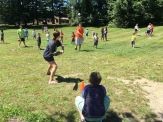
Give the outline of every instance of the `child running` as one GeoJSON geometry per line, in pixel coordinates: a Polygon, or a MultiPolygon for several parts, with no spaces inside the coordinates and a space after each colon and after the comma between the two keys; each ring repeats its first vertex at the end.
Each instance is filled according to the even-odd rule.
{"type": "Polygon", "coordinates": [[[136,36],[136,32],[134,32],[131,38],[131,45],[134,49],[135,47],[136,36]]]}
{"type": "Polygon", "coordinates": [[[87,122],[85,121],[93,122],[91,121],[98,122],[96,121],[101,122],[104,118],[106,112],[109,107],[110,101],[109,97],[106,94],[106,90],[104,86],[102,85],[100,85],[102,79],[100,73],[98,72],[93,72],[90,74],[89,81],[90,85],[86,85],[82,92],[81,96],[77,96],[75,100],[75,104],[79,112],[81,120],[81,122],[87,122]]]}
{"type": "Polygon", "coordinates": [[[33,29],[32,34],[33,39],[35,40],[36,38],[36,33],[35,29],[33,29]]]}
{"type": "Polygon", "coordinates": [[[49,31],[47,31],[46,36],[47,42],[51,41],[50,40],[50,35],[49,31]]]}
{"type": "Polygon", "coordinates": [[[98,34],[97,32],[94,36],[94,47],[96,47],[96,49],[97,49],[99,37],[98,38],[98,34]]]}
{"type": "Polygon", "coordinates": [[[1,41],[3,44],[4,42],[4,32],[5,31],[1,30],[1,35],[0,33],[1,41]]]}
{"type": "Polygon", "coordinates": [[[43,55],[44,59],[48,62],[49,66],[47,73],[47,75],[50,75],[49,80],[49,84],[57,83],[57,81],[53,79],[54,76],[58,67],[53,57],[54,56],[56,56],[64,53],[64,47],[60,41],[59,42],[60,37],[60,33],[61,32],[57,31],[53,33],[53,39],[49,41],[47,46],[45,50],[43,55]],[[62,50],[61,51],[57,51],[57,47],[58,47],[61,46],[62,48],[62,50]]]}
{"type": "Polygon", "coordinates": [[[38,49],[42,50],[41,49],[40,47],[41,45],[41,34],[39,32],[37,38],[37,43],[38,49]]]}
{"type": "Polygon", "coordinates": [[[29,40],[28,39],[28,29],[26,27],[24,30],[25,35],[25,39],[29,40]]]}
{"type": "Polygon", "coordinates": [[[71,43],[74,44],[75,42],[75,34],[76,33],[72,32],[72,37],[71,35],[72,38],[71,43]]]}
{"type": "Polygon", "coordinates": [[[63,44],[63,38],[64,34],[62,30],[61,29],[60,34],[61,41],[63,44]]]}

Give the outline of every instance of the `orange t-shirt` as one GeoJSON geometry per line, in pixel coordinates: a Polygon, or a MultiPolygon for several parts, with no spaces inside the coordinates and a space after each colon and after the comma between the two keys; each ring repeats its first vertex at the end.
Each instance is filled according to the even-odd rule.
{"type": "Polygon", "coordinates": [[[76,29],[75,36],[78,38],[83,38],[84,28],[83,27],[79,27],[79,25],[76,29]]]}

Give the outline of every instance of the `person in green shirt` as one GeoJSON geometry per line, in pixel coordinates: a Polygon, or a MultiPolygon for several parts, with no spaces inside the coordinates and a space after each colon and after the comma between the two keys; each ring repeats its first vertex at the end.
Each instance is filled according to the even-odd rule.
{"type": "Polygon", "coordinates": [[[17,30],[17,32],[19,40],[19,48],[21,44],[21,42],[23,42],[24,46],[27,47],[27,45],[25,43],[25,33],[22,26],[19,27],[21,28],[17,30]]]}

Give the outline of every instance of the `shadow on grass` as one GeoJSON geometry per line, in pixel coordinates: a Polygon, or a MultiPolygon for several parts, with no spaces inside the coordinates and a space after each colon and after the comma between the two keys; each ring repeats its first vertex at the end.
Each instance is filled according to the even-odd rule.
{"type": "Polygon", "coordinates": [[[82,81],[83,81],[83,80],[79,78],[65,77],[64,77],[57,75],[57,76],[56,80],[60,83],[61,82],[74,83],[78,84],[77,83],[82,81]]]}
{"type": "MultiPolygon", "coordinates": [[[[145,116],[145,118],[141,120],[139,119],[130,112],[118,113],[112,110],[111,110],[107,112],[106,117],[103,121],[104,122],[138,122],[142,121],[147,122],[161,122],[163,121],[159,119],[156,114],[152,113],[145,116]]],[[[159,115],[163,116],[163,114],[161,114],[159,115]]]]}
{"type": "Polygon", "coordinates": [[[25,48],[32,48],[34,46],[24,46],[26,47],[22,47],[25,48]]]}
{"type": "Polygon", "coordinates": [[[142,48],[137,46],[136,46],[133,48],[142,48]]]}
{"type": "Polygon", "coordinates": [[[88,50],[84,49],[86,50],[79,50],[82,52],[93,52],[95,50],[88,50]]]}
{"type": "Polygon", "coordinates": [[[104,122],[141,122],[134,116],[133,115],[133,114],[129,112],[122,113],[118,113],[112,110],[111,110],[107,112],[106,117],[103,121],[104,122]]]}
{"type": "Polygon", "coordinates": [[[74,116],[75,112],[76,111],[72,111],[70,112],[66,115],[62,113],[57,112],[47,117],[47,119],[51,122],[60,122],[59,119],[64,119],[65,121],[63,122],[75,122],[75,114],[74,116]]]}

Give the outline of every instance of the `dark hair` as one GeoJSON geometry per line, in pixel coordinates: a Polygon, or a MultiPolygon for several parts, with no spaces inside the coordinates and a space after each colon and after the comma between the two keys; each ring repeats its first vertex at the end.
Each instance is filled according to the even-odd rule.
{"type": "Polygon", "coordinates": [[[89,81],[90,83],[94,85],[99,85],[101,82],[102,78],[99,72],[93,72],[90,74],[89,81]]]}
{"type": "Polygon", "coordinates": [[[53,40],[54,40],[58,39],[56,38],[60,36],[60,32],[59,31],[55,31],[53,34],[53,40]]]}

